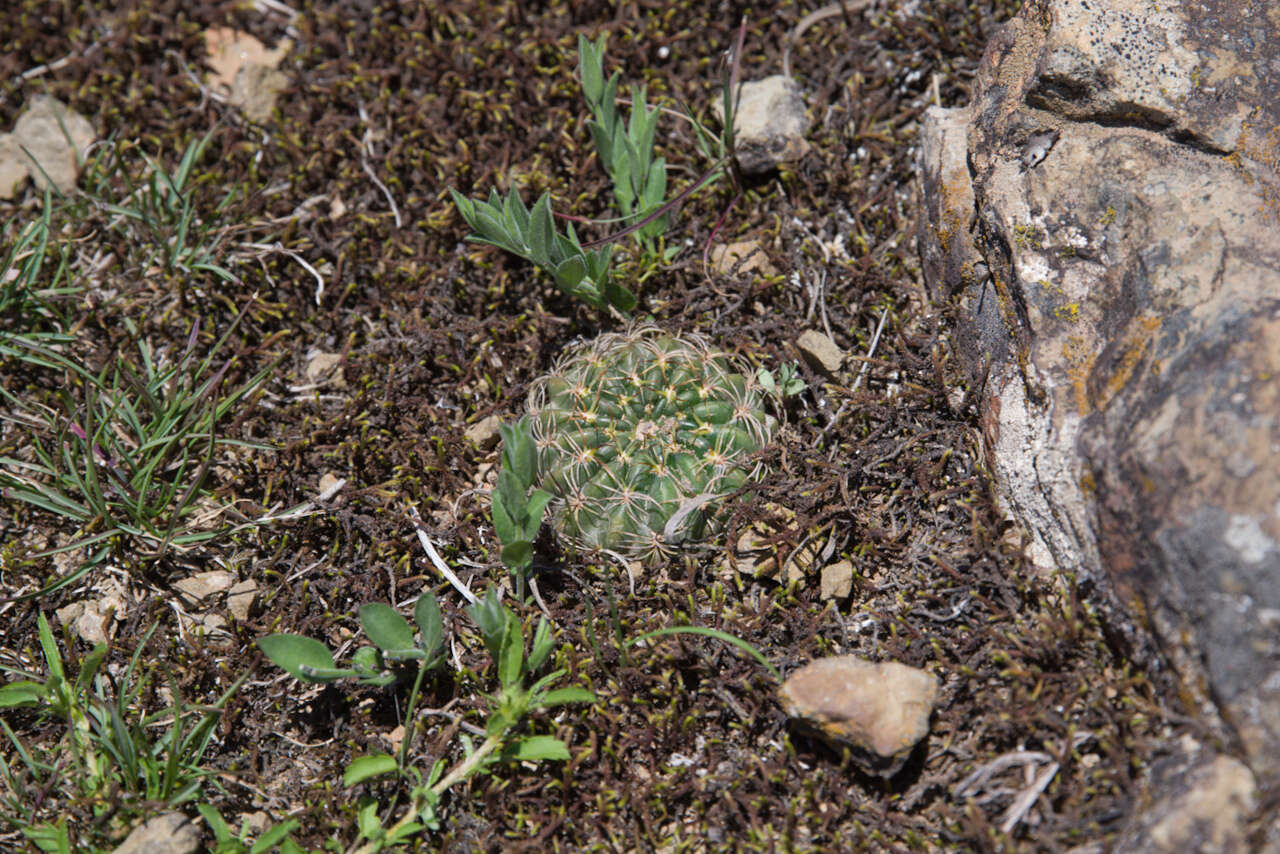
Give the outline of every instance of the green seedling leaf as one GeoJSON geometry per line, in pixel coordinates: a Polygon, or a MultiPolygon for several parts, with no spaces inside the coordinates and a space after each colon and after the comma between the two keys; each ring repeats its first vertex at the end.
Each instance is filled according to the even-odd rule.
{"type": "Polygon", "coordinates": [[[473,221],[475,217],[475,211],[476,203],[464,196],[455,189],[451,188],[449,190],[452,199],[459,213],[470,226],[474,228],[473,221]]]}
{"type": "Polygon", "coordinates": [[[523,523],[522,538],[531,541],[537,536],[546,507],[553,498],[552,494],[542,489],[535,489],[529,497],[526,506],[525,518],[523,523]]]}
{"type": "Polygon", "coordinates": [[[75,684],[78,691],[87,690],[106,656],[108,651],[108,644],[99,642],[85,657],[81,663],[80,669],[77,675],[75,684]]]}
{"type": "Polygon", "coordinates": [[[500,682],[504,687],[520,685],[524,667],[524,641],[523,628],[518,618],[509,610],[504,608],[506,626],[497,663],[500,682]]]}
{"type": "Polygon", "coordinates": [[[536,672],[541,665],[545,662],[551,651],[554,643],[551,633],[550,625],[545,617],[541,617],[538,624],[527,663],[527,671],[531,673],[536,672]]]}
{"type": "Polygon", "coordinates": [[[409,822],[403,825],[399,825],[388,835],[386,840],[388,844],[395,844],[407,840],[419,832],[424,829],[424,825],[417,822],[409,822]]]}
{"type": "Polygon", "coordinates": [[[517,540],[519,536],[519,530],[501,490],[495,490],[491,497],[491,518],[499,541],[505,544],[509,544],[517,540]]]}
{"type": "Polygon", "coordinates": [[[576,686],[572,686],[545,692],[536,699],[538,707],[546,708],[573,703],[595,703],[596,697],[592,691],[576,686]]]}
{"type": "Polygon", "coordinates": [[[530,216],[528,239],[531,260],[540,266],[547,267],[551,262],[551,254],[555,245],[554,240],[555,232],[550,205],[550,193],[544,193],[535,204],[530,216]]]}
{"type": "Polygon", "coordinates": [[[59,651],[55,641],[49,624],[43,612],[39,612],[37,620],[39,640],[50,676],[50,684],[55,679],[60,682],[65,680],[65,675],[59,651]]]}
{"type": "Polygon", "coordinates": [[[419,648],[430,658],[434,658],[442,647],[443,637],[443,627],[441,611],[437,600],[433,592],[427,590],[419,597],[414,610],[414,618],[420,633],[419,648]]]}
{"type": "Polygon", "coordinates": [[[498,472],[496,495],[503,508],[509,515],[513,528],[525,515],[527,501],[525,488],[521,485],[516,474],[509,469],[503,468],[498,472]]]}
{"type": "Polygon", "coordinates": [[[363,646],[351,658],[351,663],[362,684],[374,686],[390,685],[396,681],[396,674],[388,669],[387,662],[426,657],[424,653],[416,649],[384,652],[372,646],[363,646]]]}
{"type": "Polygon", "coordinates": [[[371,778],[397,772],[398,764],[393,756],[383,753],[362,756],[355,759],[348,765],[343,778],[344,786],[350,787],[371,778]]]}
{"type": "Polygon", "coordinates": [[[503,441],[502,468],[511,471],[521,487],[521,497],[534,480],[536,465],[537,452],[535,443],[526,420],[522,418],[511,425],[502,424],[499,429],[503,441]]]}
{"type": "Polygon", "coordinates": [[[323,643],[304,636],[288,634],[274,634],[259,639],[256,644],[275,664],[304,682],[324,682],[333,681],[343,675],[355,675],[354,671],[338,671],[331,653],[323,643]],[[323,675],[339,673],[342,675],[323,675]]]}
{"type": "Polygon", "coordinates": [[[579,34],[578,40],[579,70],[585,98],[589,104],[597,103],[603,92],[604,81],[602,63],[603,37],[594,45],[586,39],[584,35],[579,34]]]}
{"type": "Polygon", "coordinates": [[[215,842],[220,844],[230,842],[235,839],[229,827],[215,807],[206,803],[198,803],[196,809],[214,834],[215,842]]]}
{"type": "Polygon", "coordinates": [[[267,830],[262,835],[249,850],[249,854],[264,854],[279,844],[294,830],[302,825],[299,819],[290,819],[267,830]]]}
{"type": "Polygon", "coordinates": [[[606,281],[605,290],[607,302],[625,315],[633,311],[637,303],[637,299],[634,293],[625,287],[611,281],[606,281]]]}
{"type": "Polygon", "coordinates": [[[0,686],[0,709],[37,706],[45,700],[46,689],[43,683],[27,680],[20,680],[0,686]]]}
{"type": "Polygon", "coordinates": [[[373,643],[385,652],[402,652],[415,649],[413,629],[409,623],[388,604],[375,602],[362,605],[359,610],[359,618],[362,628],[373,643]]]}
{"type": "Polygon", "coordinates": [[[485,597],[468,607],[468,613],[480,631],[486,647],[495,661],[499,660],[506,624],[506,610],[502,604],[495,589],[491,587],[485,597]]]}
{"type": "Polygon", "coordinates": [[[578,256],[574,256],[565,259],[552,269],[552,273],[559,288],[564,292],[576,295],[578,289],[587,273],[587,265],[583,258],[578,256]]]}
{"type": "Polygon", "coordinates": [[[39,850],[53,854],[71,854],[70,838],[68,832],[65,819],[59,819],[56,824],[49,823],[21,828],[22,833],[35,844],[39,850]]]}
{"type": "Polygon", "coordinates": [[[636,637],[626,642],[627,647],[658,637],[677,634],[693,634],[705,636],[717,639],[738,647],[749,654],[765,667],[778,682],[782,681],[779,672],[756,647],[738,637],[713,628],[698,626],[677,626],[655,630],[636,637]]]}
{"type": "Polygon", "coordinates": [[[357,813],[357,824],[361,837],[375,841],[381,841],[385,835],[385,830],[377,815],[377,802],[371,798],[363,798],[357,813]]]}
{"type": "Polygon", "coordinates": [[[501,560],[507,567],[515,569],[524,569],[532,563],[532,542],[525,540],[515,540],[504,545],[501,554],[501,560]]]}
{"type": "Polygon", "coordinates": [[[526,761],[567,760],[571,758],[567,745],[559,739],[549,736],[527,736],[511,743],[504,747],[502,754],[503,758],[509,761],[526,761]]]}

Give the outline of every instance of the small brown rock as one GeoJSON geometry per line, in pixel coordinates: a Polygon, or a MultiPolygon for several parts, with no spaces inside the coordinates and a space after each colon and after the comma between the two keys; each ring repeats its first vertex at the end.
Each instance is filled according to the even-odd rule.
{"type": "Polygon", "coordinates": [[[109,585],[109,591],[97,599],[77,601],[56,610],[56,615],[59,623],[68,626],[73,633],[91,645],[108,642],[114,632],[115,623],[125,615],[126,608],[124,591],[117,585],[109,585]]]}
{"type": "Polygon", "coordinates": [[[851,655],[816,660],[792,674],[778,690],[789,715],[801,726],[835,747],[850,747],[854,759],[870,771],[888,777],[899,771],[917,743],[928,734],[930,716],[938,699],[937,679],[927,671],[894,662],[873,663],[851,655]]]}
{"type": "Polygon", "coordinates": [[[345,478],[341,478],[332,472],[327,472],[320,478],[319,485],[319,493],[316,499],[322,502],[327,501],[334,497],[339,492],[340,492],[347,482],[345,478]]]}
{"type": "Polygon", "coordinates": [[[114,850],[113,854],[191,854],[199,849],[201,833],[191,819],[180,813],[173,812],[156,816],[135,828],[128,836],[123,843],[114,850]]]}
{"type": "Polygon", "coordinates": [[[796,341],[796,347],[809,363],[817,370],[829,377],[833,376],[840,370],[846,356],[845,352],[838,347],[832,339],[823,333],[812,330],[805,330],[796,341]]]}
{"type": "Polygon", "coordinates": [[[289,84],[289,78],[282,72],[275,68],[254,64],[249,64],[240,69],[235,78],[228,99],[231,104],[240,108],[247,118],[260,124],[267,122],[272,116],[277,97],[289,84]]]}
{"type": "MultiPolygon", "coordinates": [[[[772,516],[772,521],[757,521],[748,526],[739,537],[732,555],[725,563],[725,568],[741,574],[772,579],[782,582],[803,581],[808,574],[813,571],[828,540],[825,532],[814,533],[800,548],[790,550],[780,570],[778,556],[779,546],[769,544],[771,539],[776,540],[779,533],[793,527],[795,512],[770,501],[763,506],[772,516]]],[[[803,535],[798,530],[787,539],[791,542],[799,542],[803,535]]]]}
{"type": "Polygon", "coordinates": [[[823,600],[844,599],[852,593],[853,568],[851,562],[847,560],[842,560],[824,567],[821,572],[820,589],[820,595],[823,600]]]}
{"type": "Polygon", "coordinates": [[[239,72],[247,66],[254,65],[269,68],[276,68],[293,45],[290,39],[282,39],[275,49],[270,49],[252,35],[226,27],[214,27],[205,32],[205,44],[207,55],[207,64],[212,71],[206,80],[211,86],[230,92],[239,72]]]}

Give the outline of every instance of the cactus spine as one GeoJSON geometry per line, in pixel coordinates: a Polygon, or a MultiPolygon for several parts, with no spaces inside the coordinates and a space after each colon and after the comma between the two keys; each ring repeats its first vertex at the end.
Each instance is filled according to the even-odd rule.
{"type": "Polygon", "coordinates": [[[778,422],[763,410],[768,393],[735,358],[713,349],[699,336],[676,337],[651,324],[639,324],[621,333],[604,334],[566,354],[551,373],[535,382],[529,397],[529,419],[537,448],[538,485],[553,495],[551,521],[564,540],[577,548],[613,550],[625,556],[650,560],[666,554],[677,544],[700,541],[720,529],[719,499],[759,477],[763,464],[749,459],[772,439],[778,422]]]}

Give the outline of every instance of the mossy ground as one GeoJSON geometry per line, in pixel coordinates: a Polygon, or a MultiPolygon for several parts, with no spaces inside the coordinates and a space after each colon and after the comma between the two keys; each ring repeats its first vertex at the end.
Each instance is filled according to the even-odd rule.
{"type": "MultiPolygon", "coordinates": [[[[172,165],[189,142],[212,129],[211,151],[199,165],[197,201],[204,218],[234,188],[215,235],[238,282],[130,265],[137,249],[96,215],[71,226],[73,237],[107,261],[74,277],[81,291],[62,302],[88,365],[141,340],[180,349],[197,317],[206,343],[248,306],[234,337],[233,381],[279,360],[262,396],[221,423],[223,434],[276,447],[218,459],[213,496],[248,517],[314,500],[327,473],[347,484],[314,513],[156,559],[124,546],[79,582],[46,597],[4,604],[0,657],[31,662],[36,615],[88,597],[109,573],[129,592],[109,660],[125,663],[148,626],[159,621],[144,658],[158,676],[142,703],[163,706],[158,690],[171,676],[189,701],[209,701],[247,669],[255,674],[229,704],[205,764],[225,774],[207,797],[227,817],[259,811],[302,819],[304,845],[353,841],[357,794],[390,798],[390,789],[344,790],[340,773],[354,754],[389,748],[405,689],[303,688],[264,661],[253,640],[274,630],[306,634],[339,646],[356,631],[355,610],[365,601],[403,602],[428,584],[441,594],[462,670],[431,682],[429,704],[477,725],[490,664],[450,589],[423,558],[413,530],[418,518],[477,588],[503,577],[482,493],[482,468],[495,460],[463,437],[485,415],[518,416],[529,385],[570,341],[620,325],[560,296],[527,263],[469,243],[446,192],[551,191],[557,210],[588,217],[610,216],[611,190],[592,150],[574,64],[577,34],[609,33],[607,66],[649,86],[650,100],[704,108],[717,93],[720,60],[743,13],[750,14],[744,78],[778,73],[784,36],[812,7],[689,3],[306,3],[293,21],[246,4],[23,2],[0,19],[0,126],[10,127],[29,97],[47,91],[90,118],[101,136],[131,141],[172,165]],[[297,45],[282,67],[291,81],[271,122],[253,126],[199,88],[205,29],[233,25],[273,45],[292,25],[297,45]],[[173,581],[215,567],[258,581],[261,603],[249,619],[202,638],[174,609],[173,581]],[[311,353],[341,353],[341,380],[318,387],[304,373],[311,353]],[[68,61],[37,77],[18,74],[67,56],[68,61]]],[[[963,103],[987,32],[1013,11],[1007,3],[924,0],[893,10],[829,18],[807,31],[791,57],[814,123],[805,159],[749,185],[738,201],[724,182],[684,205],[666,242],[689,245],[673,265],[653,269],[620,257],[646,312],[674,331],[695,331],[765,367],[791,360],[799,330],[825,327],[857,358],[886,317],[877,350],[837,383],[804,369],[811,389],[793,402],[759,495],[796,513],[777,540],[783,549],[818,531],[855,569],[851,598],[824,604],[816,576],[784,585],[725,574],[722,549],[689,557],[635,580],[544,543],[536,582],[563,639],[558,661],[600,701],[534,724],[570,742],[572,762],[504,768],[448,795],[444,832],[422,839],[423,850],[1058,850],[1108,837],[1131,806],[1142,768],[1182,721],[1170,686],[1136,661],[1120,625],[1087,585],[1036,577],[993,501],[976,420],[945,344],[945,309],[924,300],[914,248],[913,158],[919,117],[936,92],[943,106],[963,103]],[[944,685],[931,736],[904,771],[888,783],[862,775],[838,754],[791,731],[761,667],[711,640],[683,638],[623,651],[616,640],[680,622],[716,627],[754,643],[784,672],[822,654],[851,653],[930,668],[944,685]],[[1028,769],[1009,765],[964,798],[958,787],[975,770],[1015,750],[1046,751],[1061,767],[1011,831],[999,829],[1028,769]],[[727,208],[718,242],[758,239],[778,275],[706,272],[701,248],[727,208]]],[[[59,570],[32,554],[74,533],[56,517],[0,502],[5,595],[33,588],[59,570]]],[[[677,190],[704,169],[686,122],[664,117],[657,136],[677,190]]],[[[120,827],[92,821],[91,806],[50,792],[43,807],[103,846],[120,827]]],[[[460,752],[457,721],[427,716],[415,752],[422,764],[460,752]]],[[[0,362],[0,382],[36,397],[52,390],[15,361],[0,362]]],[[[22,739],[52,739],[28,714],[5,715],[22,739]]],[[[0,207],[0,220],[35,216],[35,195],[0,207]]],[[[22,432],[4,425],[0,445],[14,454],[22,432]]],[[[754,505],[735,514],[734,531],[760,515],[754,505]]],[[[10,829],[1,845],[24,844],[10,829]]]]}

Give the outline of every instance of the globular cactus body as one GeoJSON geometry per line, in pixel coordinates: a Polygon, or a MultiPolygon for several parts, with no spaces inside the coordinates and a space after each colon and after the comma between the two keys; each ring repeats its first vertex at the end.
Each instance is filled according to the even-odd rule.
{"type": "Polygon", "coordinates": [[[768,393],[735,359],[708,346],[699,336],[675,337],[648,323],[621,333],[603,335],[564,356],[554,371],[536,382],[529,396],[529,418],[538,453],[538,484],[554,496],[551,521],[562,537],[577,548],[613,550],[626,556],[650,559],[665,554],[676,544],[701,541],[720,527],[719,499],[757,478],[763,466],[750,458],[770,441],[778,424],[764,409],[768,393]]]}

